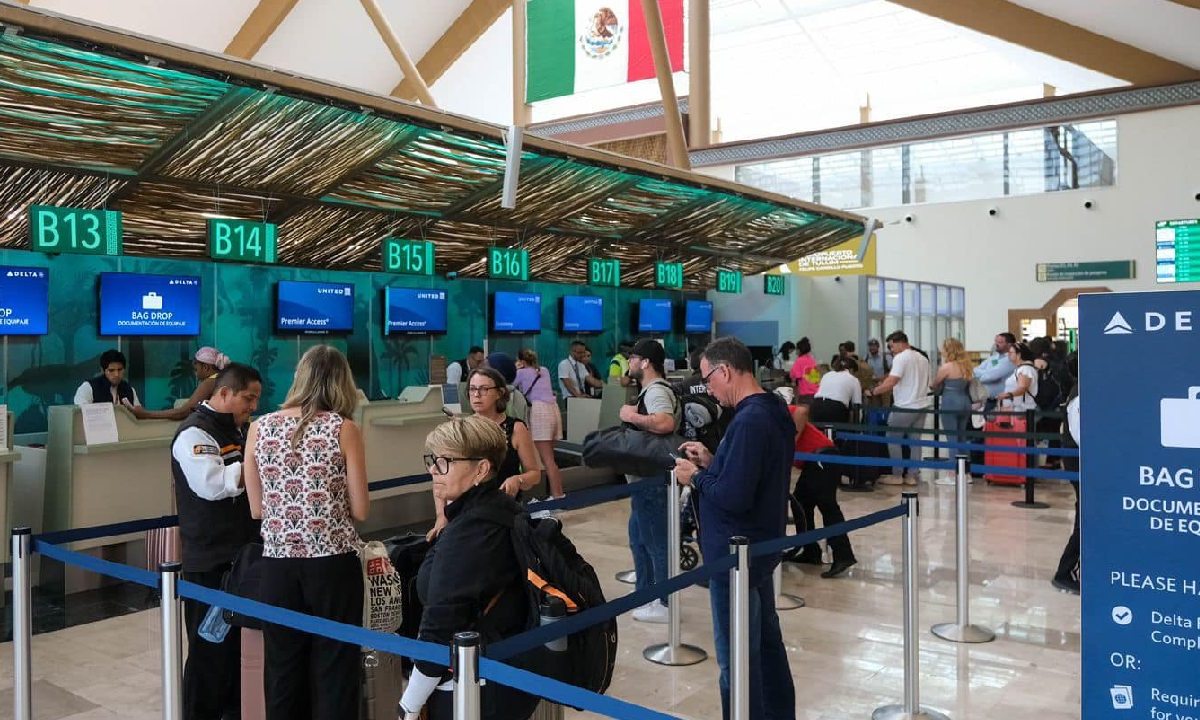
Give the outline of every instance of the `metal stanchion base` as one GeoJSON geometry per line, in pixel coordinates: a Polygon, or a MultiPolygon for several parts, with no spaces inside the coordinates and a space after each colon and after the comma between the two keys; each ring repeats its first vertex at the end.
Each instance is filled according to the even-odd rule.
{"type": "Polygon", "coordinates": [[[683,644],[673,647],[668,643],[651,645],[645,649],[643,653],[644,658],[653,663],[666,666],[688,666],[700,663],[708,658],[708,653],[699,647],[683,644]]]}
{"type": "Polygon", "coordinates": [[[975,625],[960,626],[956,623],[945,623],[932,626],[931,633],[944,640],[957,643],[985,643],[995,640],[995,633],[986,627],[975,625]]]}
{"type": "Polygon", "coordinates": [[[1010,504],[1014,507],[1026,509],[1046,509],[1050,507],[1048,503],[1036,502],[1015,501],[1010,504]]]}
{"type": "Polygon", "coordinates": [[[636,584],[636,572],[633,570],[628,570],[626,571],[622,571],[615,574],[615,579],[620,582],[627,584],[636,584]]]}
{"type": "Polygon", "coordinates": [[[947,715],[926,706],[921,706],[918,713],[907,713],[902,704],[883,706],[876,709],[872,715],[872,720],[950,720],[947,715]]]}
{"type": "Polygon", "coordinates": [[[776,599],[776,610],[791,610],[803,608],[807,605],[802,597],[787,593],[780,593],[776,599]]]}

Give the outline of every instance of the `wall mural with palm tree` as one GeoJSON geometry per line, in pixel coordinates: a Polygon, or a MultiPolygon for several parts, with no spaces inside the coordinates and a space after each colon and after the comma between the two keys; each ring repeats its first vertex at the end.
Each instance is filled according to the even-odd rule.
{"type": "MultiPolygon", "coordinates": [[[[370,398],[396,397],[405,386],[428,384],[430,355],[444,355],[449,362],[462,358],[470,346],[487,342],[489,349],[515,354],[522,346],[536,349],[544,365],[554,369],[574,337],[559,333],[559,298],[565,295],[597,295],[605,298],[605,332],[582,338],[592,348],[596,365],[603,371],[619,340],[633,337],[632,308],[641,298],[662,297],[681,302],[685,296],[677,292],[633,289],[615,289],[533,282],[528,283],[416,277],[389,274],[217,263],[130,256],[115,258],[74,255],[51,256],[20,250],[0,250],[0,264],[49,268],[49,334],[37,337],[8,337],[2,359],[4,378],[0,399],[16,417],[14,433],[44,433],[48,406],[71,403],[77,385],[98,372],[98,358],[104,350],[118,346],[129,358],[128,376],[146,407],[161,410],[190,395],[195,386],[190,359],[198,347],[212,344],[234,360],[247,363],[262,372],[265,386],[260,411],[278,407],[290,387],[296,361],[307,348],[320,343],[332,344],[347,354],[359,385],[370,398]],[[113,271],[197,276],[201,278],[201,328],[196,337],[99,336],[97,274],[113,271]],[[354,331],[328,336],[286,334],[275,331],[275,285],[280,279],[352,283],[355,288],[354,331]],[[389,286],[448,290],[448,331],[443,335],[385,335],[383,331],[383,288],[389,286]],[[489,295],[498,290],[538,292],[542,295],[542,332],[534,336],[487,335],[489,295]]],[[[684,336],[677,334],[664,338],[669,355],[681,358],[686,352],[684,336]]]]}

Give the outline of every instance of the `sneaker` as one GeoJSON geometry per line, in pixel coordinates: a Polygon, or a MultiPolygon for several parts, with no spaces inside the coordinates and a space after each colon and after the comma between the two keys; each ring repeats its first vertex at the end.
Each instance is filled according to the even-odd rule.
{"type": "Polygon", "coordinates": [[[904,479],[894,475],[883,475],[878,478],[877,483],[881,485],[896,486],[904,485],[904,479]]]}
{"type": "Polygon", "coordinates": [[[633,620],[641,622],[655,624],[668,624],[668,608],[659,601],[655,600],[633,611],[633,620]]]}

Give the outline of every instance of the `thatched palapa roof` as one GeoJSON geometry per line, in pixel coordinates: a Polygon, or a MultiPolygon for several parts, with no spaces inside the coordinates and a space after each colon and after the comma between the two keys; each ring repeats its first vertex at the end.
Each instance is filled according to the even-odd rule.
{"type": "Polygon", "coordinates": [[[580,283],[590,254],[621,258],[623,285],[650,286],[655,259],[684,262],[688,289],[711,289],[717,266],[754,273],[860,235],[863,218],[704,176],[534,136],[526,135],[516,210],[500,208],[505,150],[500,127],[430,109],[27,9],[0,4],[0,21],[7,30],[0,38],[0,247],[28,247],[27,206],[33,203],[123,211],[126,254],[206,258],[206,219],[215,215],[267,220],[279,224],[278,259],[283,265],[378,270],[381,239],[392,236],[436,241],[438,272],[455,271],[466,277],[483,275],[485,249],[493,244],[529,248],[532,275],[541,280],[580,283]]]}

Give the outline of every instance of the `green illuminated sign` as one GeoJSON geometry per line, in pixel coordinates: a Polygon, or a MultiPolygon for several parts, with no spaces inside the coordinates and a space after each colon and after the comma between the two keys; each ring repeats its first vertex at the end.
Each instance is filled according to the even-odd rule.
{"type": "Polygon", "coordinates": [[[1036,265],[1036,278],[1038,282],[1059,282],[1068,281],[1133,279],[1135,275],[1135,261],[1131,260],[1111,261],[1068,263],[1041,263],[1036,265]]]}
{"type": "Polygon", "coordinates": [[[589,258],[588,281],[590,285],[616,288],[620,288],[620,260],[615,258],[594,258],[589,258]]]}
{"type": "Polygon", "coordinates": [[[239,262],[272,264],[276,262],[276,224],[247,220],[209,218],[206,223],[210,257],[217,260],[226,260],[239,262]]]}
{"type": "Polygon", "coordinates": [[[781,296],[785,295],[785,291],[786,285],[784,276],[780,275],[764,275],[764,294],[768,295],[781,296]]]}
{"type": "Polygon", "coordinates": [[[659,288],[672,289],[682,289],[683,285],[683,267],[682,263],[663,262],[655,262],[655,286],[659,288]]]}
{"type": "Polygon", "coordinates": [[[116,256],[122,254],[122,217],[120,212],[108,210],[94,210],[35,205],[28,208],[31,233],[31,249],[47,253],[74,253],[116,256]]]}
{"type": "Polygon", "coordinates": [[[742,289],[742,274],[736,271],[717,269],[717,291],[724,293],[741,293],[742,289]]]}
{"type": "Polygon", "coordinates": [[[383,242],[383,259],[382,266],[384,271],[404,274],[432,276],[434,272],[435,251],[433,242],[420,241],[392,238],[386,238],[383,242]]]}
{"type": "Polygon", "coordinates": [[[1156,282],[1161,283],[1183,283],[1200,281],[1200,219],[1183,219],[1156,222],[1156,282]]]}
{"type": "Polygon", "coordinates": [[[494,279],[520,280],[527,281],[529,276],[529,254],[527,250],[512,248],[505,248],[491,247],[488,251],[488,262],[489,276],[494,279]]]}

